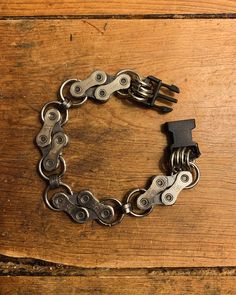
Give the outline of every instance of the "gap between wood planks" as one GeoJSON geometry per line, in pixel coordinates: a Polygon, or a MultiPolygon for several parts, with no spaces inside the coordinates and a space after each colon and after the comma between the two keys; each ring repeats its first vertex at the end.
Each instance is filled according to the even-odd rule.
{"type": "Polygon", "coordinates": [[[9,275],[14,276],[26,276],[30,275],[39,276],[98,276],[109,276],[113,275],[118,276],[138,276],[147,276],[145,275],[154,276],[166,275],[179,276],[236,276],[236,267],[205,267],[183,268],[165,268],[167,267],[159,268],[125,268],[121,269],[113,268],[84,268],[67,265],[59,264],[37,259],[25,258],[19,258],[9,257],[4,255],[0,255],[0,276],[5,276],[9,275]]]}
{"type": "Polygon", "coordinates": [[[139,19],[236,19],[236,13],[220,13],[216,14],[143,14],[145,15],[139,14],[127,14],[109,15],[103,14],[105,15],[61,15],[33,16],[0,16],[0,20],[17,20],[32,19],[39,20],[43,19],[47,20],[72,19],[119,19],[132,19],[130,20],[139,19]]]}

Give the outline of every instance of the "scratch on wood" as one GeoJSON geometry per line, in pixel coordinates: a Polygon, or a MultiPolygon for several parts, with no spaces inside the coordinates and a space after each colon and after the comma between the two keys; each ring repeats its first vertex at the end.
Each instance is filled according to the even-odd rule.
{"type": "Polygon", "coordinates": [[[103,30],[106,31],[108,23],[106,22],[104,25],[103,30]]]}
{"type": "Polygon", "coordinates": [[[28,49],[32,48],[36,46],[36,43],[34,42],[22,42],[24,43],[19,43],[15,45],[16,48],[27,49],[28,49]]]}
{"type": "Polygon", "coordinates": [[[103,35],[105,33],[96,26],[89,22],[85,20],[83,20],[83,23],[85,23],[92,27],[96,30],[98,30],[96,31],[103,35]]]}

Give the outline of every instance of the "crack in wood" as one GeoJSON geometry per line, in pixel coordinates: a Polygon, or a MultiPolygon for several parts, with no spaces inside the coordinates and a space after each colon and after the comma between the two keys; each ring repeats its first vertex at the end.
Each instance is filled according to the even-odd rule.
{"type": "Polygon", "coordinates": [[[192,14],[188,13],[190,14],[121,14],[111,15],[107,14],[99,15],[91,15],[87,14],[81,15],[53,15],[39,16],[41,15],[35,16],[0,16],[0,20],[20,20],[24,19],[41,20],[55,20],[78,19],[113,19],[120,20],[125,19],[123,20],[130,19],[132,20],[137,19],[235,19],[236,17],[236,13],[215,13],[217,14],[211,13],[192,14]]]}
{"type": "Polygon", "coordinates": [[[72,276],[112,276],[110,275],[119,276],[138,276],[157,276],[162,275],[183,276],[236,276],[236,267],[211,267],[175,268],[166,267],[150,268],[85,268],[68,265],[59,264],[38,259],[9,257],[10,256],[0,255],[0,276],[72,276]]]}

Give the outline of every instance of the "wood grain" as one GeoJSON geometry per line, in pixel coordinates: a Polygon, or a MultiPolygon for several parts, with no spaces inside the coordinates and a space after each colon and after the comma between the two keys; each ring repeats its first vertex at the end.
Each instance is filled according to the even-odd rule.
{"type": "Polygon", "coordinates": [[[71,0],[70,2],[63,0],[59,1],[37,0],[28,1],[24,0],[10,0],[6,1],[1,1],[0,6],[0,16],[32,16],[65,15],[69,16],[86,15],[118,15],[122,14],[133,15],[158,14],[202,14],[206,13],[210,14],[229,13],[236,13],[236,2],[233,0],[221,0],[215,1],[197,0],[190,0],[186,1],[180,0],[175,1],[167,0],[158,1],[152,0],[147,1],[141,0],[127,0],[123,1],[117,0],[112,0],[108,2],[91,0],[87,1],[79,0],[71,0]]]}
{"type": "Polygon", "coordinates": [[[235,88],[236,37],[234,20],[148,20],[131,21],[107,20],[65,20],[57,21],[0,21],[1,47],[0,108],[1,146],[0,169],[1,192],[0,223],[1,230],[0,253],[15,257],[29,257],[84,267],[125,267],[236,266],[235,225],[236,221],[235,182],[236,123],[235,118],[235,88]],[[194,138],[199,144],[202,154],[198,162],[202,175],[199,185],[194,189],[182,193],[175,206],[156,208],[150,216],[144,219],[125,218],[122,224],[113,228],[105,228],[95,223],[75,224],[63,214],[51,212],[42,202],[42,194],[45,184],[38,176],[36,167],[40,156],[33,141],[40,128],[39,112],[43,104],[55,98],[60,83],[70,77],[86,77],[92,70],[99,68],[111,73],[127,67],[132,68],[145,75],[153,73],[167,82],[177,84],[182,91],[174,111],[166,116],[159,115],[153,111],[142,109],[136,105],[113,98],[104,106],[89,102],[80,109],[71,110],[69,122],[65,129],[70,139],[70,145],[65,152],[68,169],[65,180],[75,191],[89,187],[99,199],[110,195],[121,199],[129,189],[145,186],[147,177],[160,173],[159,161],[166,145],[166,138],[160,131],[160,125],[167,121],[191,118],[196,118],[197,127],[194,132],[194,138]]]}
{"type": "Polygon", "coordinates": [[[134,290],[136,295],[148,295],[155,294],[166,295],[170,294],[193,295],[231,295],[236,293],[236,277],[198,276],[171,276],[167,275],[161,276],[149,275],[147,276],[130,276],[112,277],[95,276],[87,277],[10,277],[0,278],[0,294],[3,295],[7,294],[10,295],[16,294],[33,295],[42,294],[46,295],[51,294],[61,294],[65,295],[70,294],[79,294],[83,295],[90,294],[112,294],[116,295],[121,294],[134,294],[134,290]]]}

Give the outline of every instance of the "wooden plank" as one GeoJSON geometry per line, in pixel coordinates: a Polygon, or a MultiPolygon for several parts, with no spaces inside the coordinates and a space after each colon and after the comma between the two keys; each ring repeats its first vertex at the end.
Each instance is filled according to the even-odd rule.
{"type": "Polygon", "coordinates": [[[205,1],[207,0],[191,0],[187,1],[179,0],[175,1],[167,0],[158,1],[152,0],[148,1],[136,0],[129,1],[129,0],[122,1],[118,0],[112,0],[108,2],[91,0],[90,1],[76,0],[67,1],[37,0],[28,1],[24,0],[8,0],[10,1],[0,3],[0,16],[26,16],[69,15],[117,15],[124,14],[133,15],[156,14],[199,14],[208,13],[212,14],[223,13],[236,13],[236,2],[233,0],[205,1]]]}
{"type": "Polygon", "coordinates": [[[0,189],[1,193],[0,224],[1,230],[0,253],[11,256],[36,258],[84,267],[113,267],[236,266],[235,225],[236,221],[235,188],[235,142],[236,138],[235,103],[235,80],[236,40],[234,20],[150,20],[136,21],[100,20],[92,21],[76,20],[54,21],[0,21],[1,45],[1,101],[0,108],[1,124],[0,189]],[[70,139],[70,144],[64,155],[69,168],[64,180],[75,191],[89,187],[98,198],[111,195],[120,198],[131,189],[144,186],[148,177],[161,173],[158,163],[166,145],[166,138],[160,131],[160,125],[168,121],[195,117],[197,125],[193,138],[199,143],[202,155],[198,162],[202,175],[199,185],[192,190],[184,191],[175,206],[166,208],[156,208],[150,216],[143,219],[125,218],[122,224],[113,228],[105,228],[95,223],[75,224],[63,214],[50,211],[43,203],[42,194],[45,184],[38,176],[36,168],[40,155],[33,143],[34,138],[40,129],[39,112],[43,104],[55,98],[60,83],[71,77],[83,78],[97,67],[111,73],[127,67],[135,69],[144,75],[155,74],[165,81],[179,85],[182,91],[174,112],[164,116],[114,98],[104,105],[89,102],[79,109],[71,110],[69,122],[65,129],[70,139]]]}
{"type": "Polygon", "coordinates": [[[134,290],[136,295],[149,294],[167,295],[172,294],[191,295],[195,294],[200,295],[219,295],[235,294],[236,290],[236,277],[230,276],[223,277],[213,276],[172,276],[168,275],[160,276],[150,275],[148,276],[107,276],[71,277],[0,277],[0,294],[6,294],[10,295],[17,294],[31,295],[42,294],[79,294],[83,295],[88,294],[113,294],[134,294],[134,290]]]}

